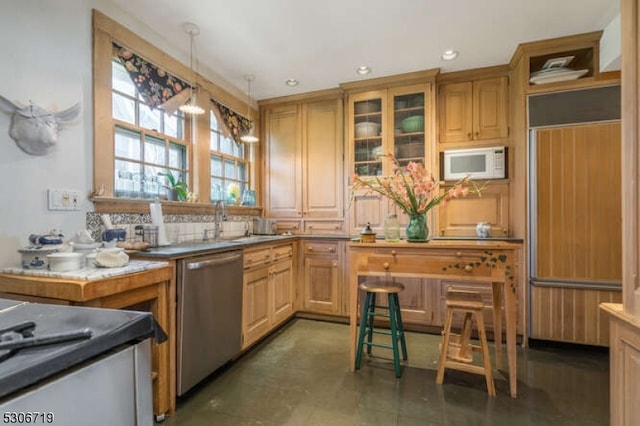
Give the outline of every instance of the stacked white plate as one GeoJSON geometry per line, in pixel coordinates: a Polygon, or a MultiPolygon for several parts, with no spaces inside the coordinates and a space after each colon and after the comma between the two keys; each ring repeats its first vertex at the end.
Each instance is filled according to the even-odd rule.
{"type": "Polygon", "coordinates": [[[558,67],[560,68],[543,69],[539,71],[531,73],[529,82],[533,84],[545,84],[573,80],[577,79],[585,74],[589,71],[588,69],[574,70],[564,67],[558,67]]]}

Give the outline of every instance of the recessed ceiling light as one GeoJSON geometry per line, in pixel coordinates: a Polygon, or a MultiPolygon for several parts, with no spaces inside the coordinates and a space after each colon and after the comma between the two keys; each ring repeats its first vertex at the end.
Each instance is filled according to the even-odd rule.
{"type": "Polygon", "coordinates": [[[441,56],[443,60],[450,61],[456,59],[458,55],[458,52],[454,50],[446,50],[441,56]]]}
{"type": "Polygon", "coordinates": [[[367,66],[360,66],[356,69],[356,73],[359,75],[363,76],[367,75],[371,72],[371,68],[367,66]]]}
{"type": "Polygon", "coordinates": [[[285,81],[285,84],[290,87],[294,87],[298,85],[299,83],[299,81],[295,79],[291,78],[285,81]]]}

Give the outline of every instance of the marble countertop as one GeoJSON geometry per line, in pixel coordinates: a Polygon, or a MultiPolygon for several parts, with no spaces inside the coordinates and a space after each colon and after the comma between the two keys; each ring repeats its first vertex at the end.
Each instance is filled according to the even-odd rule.
{"type": "Polygon", "coordinates": [[[164,261],[154,261],[130,260],[127,265],[121,267],[109,268],[88,267],[74,271],[64,272],[55,272],[47,270],[31,269],[24,269],[21,267],[10,267],[0,268],[0,273],[9,274],[35,276],[49,278],[54,278],[69,279],[81,281],[91,281],[104,279],[112,277],[144,271],[157,268],[161,268],[169,265],[169,263],[164,261]]]}

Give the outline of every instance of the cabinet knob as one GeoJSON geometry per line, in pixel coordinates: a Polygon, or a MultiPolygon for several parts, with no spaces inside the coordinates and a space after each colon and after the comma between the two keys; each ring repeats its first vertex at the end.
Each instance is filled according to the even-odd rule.
{"type": "Polygon", "coordinates": [[[385,269],[389,269],[390,266],[388,262],[386,262],[383,264],[383,268],[385,269]]]}
{"type": "Polygon", "coordinates": [[[308,251],[310,252],[314,250],[312,246],[308,246],[308,251]]]}
{"type": "Polygon", "coordinates": [[[337,250],[333,247],[329,247],[331,248],[328,248],[328,252],[331,253],[335,253],[336,251],[337,250]]]}
{"type": "Polygon", "coordinates": [[[467,135],[468,139],[471,139],[472,135],[472,133],[468,133],[467,135]]]}
{"type": "Polygon", "coordinates": [[[473,269],[474,268],[470,265],[466,265],[464,268],[464,271],[467,272],[471,272],[473,269]]]}
{"type": "Polygon", "coordinates": [[[457,253],[456,251],[456,256],[458,257],[462,257],[462,252],[458,251],[457,253]]]}
{"type": "Polygon", "coordinates": [[[337,266],[337,261],[333,261],[332,263],[332,267],[336,268],[337,266]]]}
{"type": "Polygon", "coordinates": [[[341,230],[342,228],[342,226],[340,225],[336,225],[335,228],[337,230],[341,230]]]}
{"type": "Polygon", "coordinates": [[[475,137],[478,137],[479,136],[479,132],[475,132],[475,137]]]}
{"type": "Polygon", "coordinates": [[[396,250],[392,250],[391,252],[392,256],[396,256],[397,253],[396,250]]]}
{"type": "Polygon", "coordinates": [[[299,229],[298,228],[298,225],[294,225],[293,228],[295,230],[299,229]]]}
{"type": "Polygon", "coordinates": [[[313,227],[313,225],[308,225],[308,229],[312,229],[313,227]]]}

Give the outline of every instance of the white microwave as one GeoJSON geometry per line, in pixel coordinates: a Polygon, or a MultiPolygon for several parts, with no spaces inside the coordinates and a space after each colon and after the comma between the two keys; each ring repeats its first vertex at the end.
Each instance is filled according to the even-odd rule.
{"type": "Polygon", "coordinates": [[[457,181],[467,176],[472,179],[503,179],[507,177],[507,148],[503,146],[495,147],[467,149],[446,150],[440,154],[441,163],[440,164],[441,180],[448,181],[457,181]]]}

